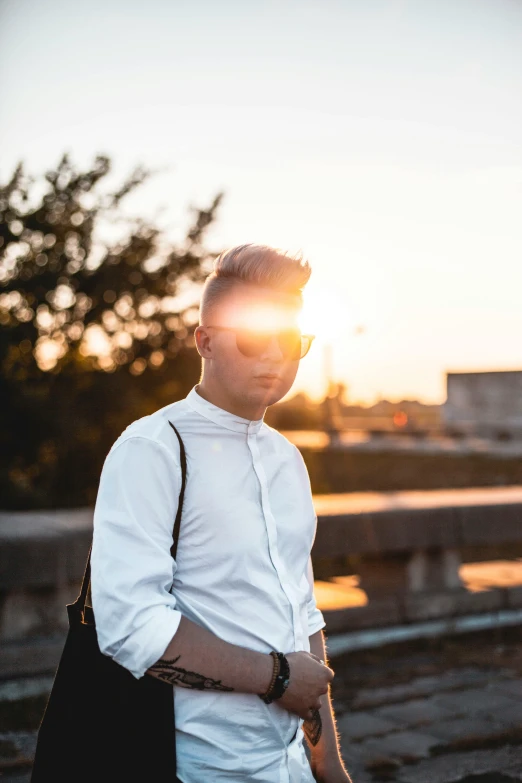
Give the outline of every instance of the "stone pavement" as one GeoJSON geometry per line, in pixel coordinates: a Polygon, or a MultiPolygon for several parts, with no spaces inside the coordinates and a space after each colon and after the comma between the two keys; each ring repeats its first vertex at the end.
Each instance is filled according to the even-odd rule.
{"type": "Polygon", "coordinates": [[[336,674],[332,691],[344,760],[354,783],[373,783],[377,781],[395,781],[399,783],[509,783],[522,780],[522,627],[458,638],[425,641],[348,654],[331,662],[336,674]]]}

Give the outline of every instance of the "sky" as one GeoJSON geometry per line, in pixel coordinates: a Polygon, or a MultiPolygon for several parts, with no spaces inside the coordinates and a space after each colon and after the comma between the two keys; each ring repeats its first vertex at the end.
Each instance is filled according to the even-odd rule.
{"type": "Polygon", "coordinates": [[[128,210],[152,217],[173,237],[182,237],[193,205],[207,206],[219,190],[226,194],[206,243],[216,251],[242,242],[260,242],[304,254],[314,268],[305,296],[304,324],[318,336],[300,368],[292,393],[303,389],[316,398],[324,394],[326,358],[330,349],[332,379],[346,383],[348,400],[369,404],[381,398],[444,402],[446,371],[522,369],[522,4],[517,0],[201,0],[98,1],[80,4],[62,0],[0,0],[0,181],[6,180],[19,160],[35,175],[54,165],[66,150],[79,165],[88,165],[100,151],[113,157],[115,180],[140,162],[159,172],[129,199],[128,210]]]}

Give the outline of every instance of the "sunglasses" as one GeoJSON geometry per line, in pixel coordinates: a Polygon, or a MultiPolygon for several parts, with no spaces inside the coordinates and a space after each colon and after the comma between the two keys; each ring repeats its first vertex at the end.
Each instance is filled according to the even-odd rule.
{"type": "Polygon", "coordinates": [[[280,349],[285,359],[296,360],[302,359],[308,352],[315,337],[311,334],[302,334],[298,328],[290,328],[278,331],[270,332],[242,328],[219,326],[210,326],[210,328],[222,331],[230,331],[235,333],[237,349],[246,357],[254,357],[263,354],[269,346],[273,336],[277,337],[280,349]]]}

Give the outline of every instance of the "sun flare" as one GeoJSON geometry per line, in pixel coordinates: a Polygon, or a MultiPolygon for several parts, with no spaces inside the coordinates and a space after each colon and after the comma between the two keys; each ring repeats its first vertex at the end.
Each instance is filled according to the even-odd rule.
{"type": "Polygon", "coordinates": [[[350,303],[338,290],[328,287],[316,287],[303,291],[303,308],[299,317],[300,326],[303,332],[315,334],[320,341],[332,341],[338,333],[353,330],[355,326],[354,313],[350,303]]]}

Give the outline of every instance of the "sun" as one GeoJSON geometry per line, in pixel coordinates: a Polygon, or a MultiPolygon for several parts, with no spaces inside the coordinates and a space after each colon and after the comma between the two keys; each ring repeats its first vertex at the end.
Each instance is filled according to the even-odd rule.
{"type": "Polygon", "coordinates": [[[299,323],[303,332],[315,334],[320,341],[331,341],[341,332],[349,331],[355,329],[354,313],[346,297],[333,287],[325,286],[320,287],[316,286],[303,290],[303,307],[299,319],[299,323]]]}

